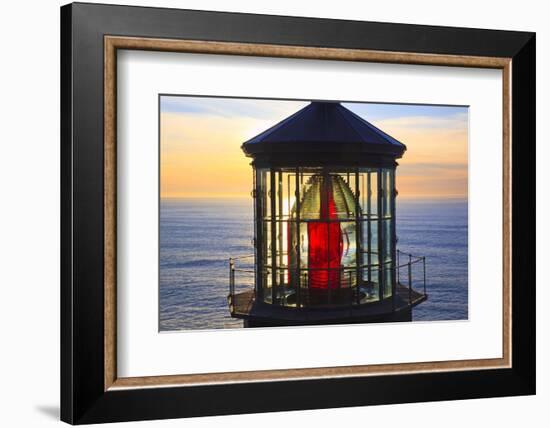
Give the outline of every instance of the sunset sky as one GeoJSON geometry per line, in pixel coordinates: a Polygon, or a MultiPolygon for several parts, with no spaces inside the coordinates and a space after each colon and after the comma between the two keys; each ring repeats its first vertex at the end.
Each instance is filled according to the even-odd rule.
{"type": "MultiPolygon", "coordinates": [[[[242,143],[304,107],[308,102],[292,101],[210,98],[175,96],[162,96],[160,108],[161,197],[198,197],[203,198],[226,197],[249,197],[252,186],[252,171],[249,158],[245,157],[240,147],[242,143]]],[[[463,198],[467,197],[468,127],[468,108],[461,107],[357,103],[341,103],[346,107],[405,144],[407,149],[397,168],[397,186],[400,198],[463,198]]]]}

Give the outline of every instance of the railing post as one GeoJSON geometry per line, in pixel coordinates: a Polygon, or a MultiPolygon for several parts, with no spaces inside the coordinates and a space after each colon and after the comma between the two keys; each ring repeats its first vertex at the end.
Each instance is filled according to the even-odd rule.
{"type": "Polygon", "coordinates": [[[234,279],[234,265],[233,258],[229,258],[229,265],[230,285],[230,295],[233,300],[234,294],[234,286],[235,288],[234,279]]]}
{"type": "Polygon", "coordinates": [[[304,272],[302,277],[301,280],[301,284],[305,284],[304,290],[305,292],[306,293],[301,296],[306,298],[302,300],[303,302],[303,306],[301,307],[305,307],[305,311],[306,319],[307,321],[309,319],[308,314],[309,316],[309,308],[311,304],[311,300],[309,284],[308,282],[309,280],[306,272],[304,272]]]}
{"type": "Polygon", "coordinates": [[[408,273],[408,277],[409,297],[409,305],[413,304],[412,303],[412,278],[411,269],[412,265],[411,263],[412,259],[411,254],[409,254],[408,273]]]}
{"type": "Polygon", "coordinates": [[[424,291],[424,295],[426,295],[426,258],[427,257],[423,256],[423,279],[424,291]]]}
{"type": "Polygon", "coordinates": [[[300,308],[302,304],[301,285],[302,287],[301,269],[300,262],[301,258],[300,251],[300,213],[301,209],[300,202],[301,204],[300,195],[301,180],[300,177],[300,171],[299,167],[296,167],[295,174],[295,204],[296,208],[295,213],[296,217],[295,228],[295,232],[297,237],[295,250],[296,252],[296,300],[297,308],[300,308]]]}
{"type": "Polygon", "coordinates": [[[355,303],[359,305],[360,303],[360,292],[359,288],[360,286],[356,276],[356,284],[354,289],[353,286],[353,278],[352,278],[355,272],[349,271],[349,287],[351,292],[351,296],[352,307],[353,305],[353,297],[355,294],[355,303]]]}
{"type": "Polygon", "coordinates": [[[400,251],[398,250],[396,251],[397,259],[397,271],[396,275],[397,279],[397,284],[401,283],[400,282],[399,274],[400,268],[400,264],[399,257],[400,251]]]}
{"type": "Polygon", "coordinates": [[[390,263],[392,263],[393,276],[393,280],[394,284],[392,284],[392,297],[391,295],[392,301],[392,312],[395,312],[396,308],[396,301],[398,286],[398,280],[396,283],[396,276],[397,278],[396,270],[399,270],[397,269],[395,264],[395,260],[394,260],[390,263]]]}

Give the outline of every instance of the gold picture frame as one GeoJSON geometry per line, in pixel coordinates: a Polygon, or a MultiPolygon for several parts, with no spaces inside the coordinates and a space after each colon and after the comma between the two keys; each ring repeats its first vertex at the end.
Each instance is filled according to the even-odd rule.
{"type": "Polygon", "coordinates": [[[329,378],[467,370],[509,368],[511,364],[511,224],[511,166],[510,162],[511,116],[511,58],[388,52],[362,50],[238,43],[111,36],[104,36],[104,58],[105,163],[104,174],[105,190],[104,196],[105,204],[105,258],[104,263],[105,275],[105,310],[104,314],[105,330],[105,389],[156,387],[284,380],[329,378]],[[116,131],[116,53],[118,49],[194,53],[217,55],[239,55],[284,58],[328,60],[486,68],[502,69],[503,121],[503,133],[502,137],[503,153],[503,293],[502,358],[391,364],[236,372],[139,377],[117,377],[116,372],[116,131]]]}

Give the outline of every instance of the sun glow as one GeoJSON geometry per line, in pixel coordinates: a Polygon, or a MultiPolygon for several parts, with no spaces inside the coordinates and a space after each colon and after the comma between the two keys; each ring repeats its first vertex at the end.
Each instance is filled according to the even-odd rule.
{"type": "MultiPolygon", "coordinates": [[[[169,97],[171,110],[161,106],[160,125],[160,156],[161,178],[160,189],[162,198],[249,198],[252,187],[252,178],[249,158],[245,157],[241,149],[241,144],[303,107],[307,103],[286,101],[208,99],[185,97],[169,97]]],[[[448,114],[441,114],[434,106],[427,112],[425,107],[408,106],[404,107],[393,106],[393,117],[377,116],[378,111],[390,108],[386,106],[368,105],[370,113],[359,113],[359,108],[366,105],[357,104],[357,112],[378,127],[407,145],[407,150],[400,161],[396,181],[400,198],[432,198],[467,197],[468,181],[468,141],[467,108],[448,109],[448,114]]],[[[288,215],[292,206],[285,200],[284,212],[288,215]]],[[[346,107],[353,109],[354,105],[347,104],[346,107]]]]}

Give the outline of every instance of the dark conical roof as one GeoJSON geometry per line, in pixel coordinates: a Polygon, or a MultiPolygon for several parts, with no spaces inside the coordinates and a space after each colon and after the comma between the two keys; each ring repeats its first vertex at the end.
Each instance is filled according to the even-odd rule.
{"type": "Polygon", "coordinates": [[[406,146],[337,102],[313,102],[255,137],[243,143],[242,148],[246,155],[254,158],[280,154],[290,155],[295,154],[338,154],[342,152],[361,154],[361,157],[372,155],[380,157],[400,158],[405,150],[406,146]]]}

